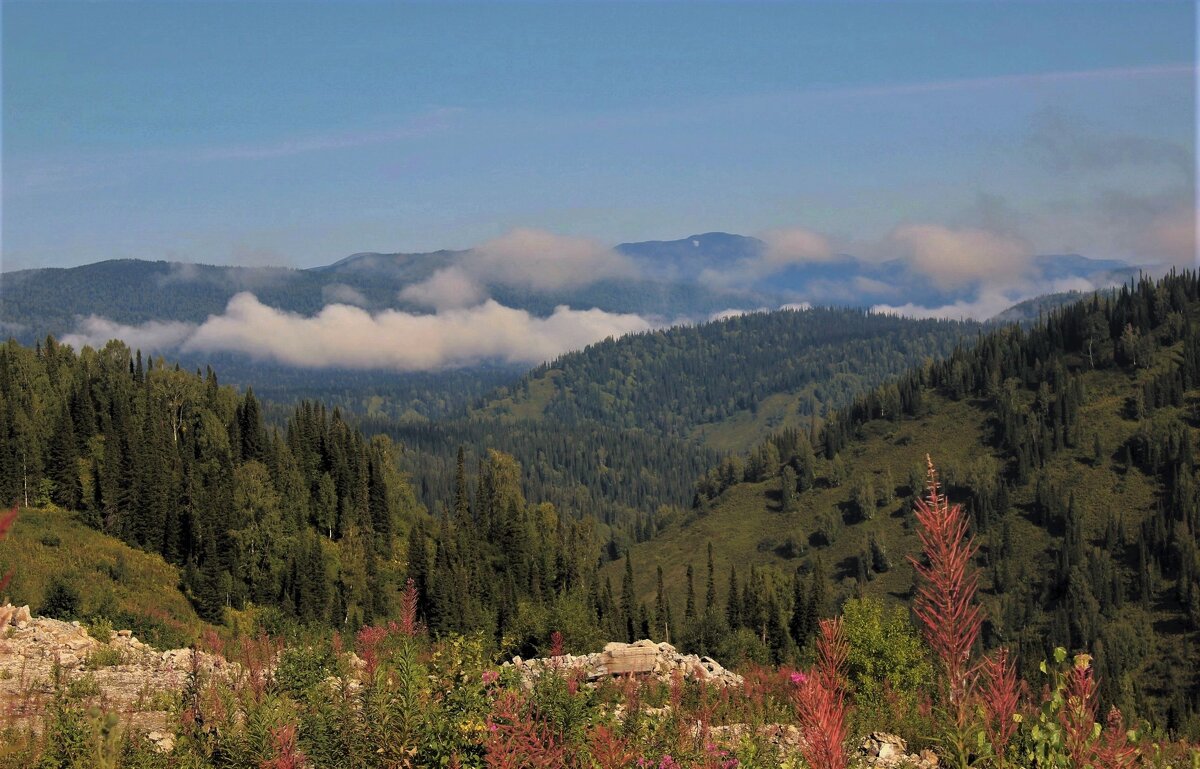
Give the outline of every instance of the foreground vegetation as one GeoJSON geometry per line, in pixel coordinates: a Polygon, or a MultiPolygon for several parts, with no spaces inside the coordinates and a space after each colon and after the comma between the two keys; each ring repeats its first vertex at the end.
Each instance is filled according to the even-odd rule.
{"type": "MultiPolygon", "coordinates": [[[[400,621],[358,630],[349,655],[340,636],[284,639],[246,636],[226,642],[210,632],[202,643],[211,651],[226,653],[240,663],[232,676],[203,675],[198,666],[175,702],[170,742],[156,744],[123,727],[120,715],[86,708],[71,681],[59,678],[39,730],[9,726],[0,745],[0,767],[262,767],[269,769],[312,767],[635,767],[724,769],[779,766],[842,769],[852,761],[852,740],[883,725],[908,736],[912,750],[933,748],[942,763],[958,767],[1086,767],[1183,766],[1200,760],[1197,749],[1142,724],[1125,724],[1118,709],[1099,712],[1093,667],[1087,654],[1068,660],[1064,649],[1042,666],[1040,680],[1020,682],[1005,649],[983,658],[973,653],[984,614],[974,598],[978,574],[970,564],[974,548],[962,510],[942,496],[931,469],[928,496],[917,504],[922,548],[917,614],[920,638],[902,614],[889,616],[876,601],[851,600],[839,618],[822,620],[805,669],[747,666],[742,686],[718,687],[676,674],[668,681],[621,679],[591,685],[564,669],[524,683],[513,667],[497,667],[484,637],[452,635],[431,640],[417,618],[418,591],[411,581],[402,595],[400,621]]],[[[563,634],[553,633],[548,655],[568,652],[563,634]]]]}

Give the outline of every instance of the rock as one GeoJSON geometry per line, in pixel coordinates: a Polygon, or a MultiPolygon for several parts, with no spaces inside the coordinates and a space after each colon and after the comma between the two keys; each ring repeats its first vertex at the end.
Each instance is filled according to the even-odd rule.
{"type": "Polygon", "coordinates": [[[12,623],[18,626],[23,626],[29,623],[32,619],[30,609],[28,605],[24,605],[16,608],[11,619],[12,623]]]}
{"type": "Polygon", "coordinates": [[[132,631],[127,629],[124,629],[116,631],[117,636],[123,638],[132,638],[132,631]]]}
{"type": "Polygon", "coordinates": [[[614,642],[607,643],[601,652],[582,655],[564,655],[560,657],[523,660],[518,656],[504,665],[519,669],[523,686],[531,688],[534,680],[548,669],[558,672],[578,673],[582,679],[593,682],[615,675],[651,676],[661,681],[668,681],[677,673],[722,685],[741,685],[742,677],[727,670],[709,657],[702,658],[692,655],[681,655],[669,642],[656,643],[646,638],[630,644],[614,642]]]}
{"type": "Polygon", "coordinates": [[[166,732],[154,730],[148,733],[146,737],[160,753],[170,753],[173,749],[175,741],[174,735],[166,732]]]}

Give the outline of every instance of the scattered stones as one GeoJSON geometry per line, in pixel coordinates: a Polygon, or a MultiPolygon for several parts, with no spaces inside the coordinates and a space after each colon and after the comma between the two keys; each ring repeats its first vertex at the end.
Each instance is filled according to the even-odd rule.
{"type": "Polygon", "coordinates": [[[863,757],[865,765],[882,769],[893,767],[915,767],[919,769],[934,769],[938,764],[937,755],[927,749],[915,755],[907,753],[907,742],[897,735],[883,732],[873,732],[864,739],[857,752],[863,757]]]}
{"type": "Polygon", "coordinates": [[[687,677],[722,685],[742,685],[742,676],[725,669],[712,658],[681,654],[668,642],[657,643],[645,638],[630,644],[610,641],[601,652],[582,655],[566,655],[526,660],[517,657],[504,665],[514,667],[520,672],[523,685],[530,688],[535,680],[546,670],[580,673],[590,682],[618,675],[635,675],[651,677],[668,682],[677,670],[687,677]]]}

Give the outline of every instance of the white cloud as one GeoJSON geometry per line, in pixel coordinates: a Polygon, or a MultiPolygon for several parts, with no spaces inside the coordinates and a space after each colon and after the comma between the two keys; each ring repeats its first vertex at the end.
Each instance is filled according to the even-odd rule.
{"type": "Polygon", "coordinates": [[[986,320],[1023,301],[1043,295],[1070,292],[1088,293],[1112,285],[1107,282],[1097,282],[1081,277],[1071,277],[1053,281],[1021,283],[1004,289],[984,289],[974,299],[961,299],[952,303],[935,307],[926,307],[911,302],[898,305],[879,304],[872,307],[872,311],[916,318],[965,319],[986,320]]]}
{"type": "Polygon", "coordinates": [[[326,303],[348,304],[358,306],[366,306],[368,302],[365,296],[355,288],[346,284],[334,283],[322,286],[322,299],[326,303]]]}
{"type": "Polygon", "coordinates": [[[1034,253],[1025,241],[1015,237],[979,229],[965,228],[956,229],[934,224],[909,224],[900,226],[889,235],[887,245],[899,250],[903,259],[911,268],[927,277],[941,289],[962,288],[984,280],[991,286],[1008,286],[1028,275],[1034,253]]]}
{"type": "Polygon", "coordinates": [[[427,371],[491,361],[536,364],[609,337],[650,330],[656,325],[638,315],[610,313],[595,309],[577,311],[562,305],[544,319],[490,300],[474,307],[453,309],[423,316],[390,309],[376,314],[345,304],[330,304],[313,316],[304,316],[265,306],[252,293],[239,293],[232,298],[223,314],[210,316],[203,324],[155,321],[132,327],[94,316],[82,320],[78,331],[63,338],[66,344],[100,346],[117,337],[134,348],[158,352],[174,350],[202,353],[235,352],[292,366],[312,368],[390,369],[400,371],[427,371]]]}
{"type": "Polygon", "coordinates": [[[762,268],[772,272],[791,264],[824,263],[834,261],[838,259],[826,237],[813,231],[801,228],[790,228],[769,231],[761,236],[765,246],[762,258],[762,268]]]}
{"type": "Polygon", "coordinates": [[[634,276],[638,271],[629,258],[591,239],[558,235],[547,231],[528,228],[517,228],[504,235],[481,244],[465,254],[459,265],[471,275],[484,281],[545,291],[586,285],[603,279],[634,276]]]}
{"type": "Polygon", "coordinates": [[[177,321],[152,321],[136,326],[121,324],[96,315],[80,319],[77,331],[63,336],[62,342],[78,349],[88,345],[98,349],[112,339],[121,339],[132,349],[138,349],[148,352],[166,352],[177,348],[198,329],[195,324],[177,321]]]}
{"type": "Polygon", "coordinates": [[[981,293],[979,297],[973,300],[960,300],[950,304],[938,307],[925,307],[912,303],[897,305],[875,305],[871,311],[915,318],[934,318],[955,320],[966,319],[984,320],[997,314],[1010,307],[1018,301],[1000,292],[991,291],[981,293]]]}
{"type": "Polygon", "coordinates": [[[631,259],[596,241],[585,238],[562,236],[540,229],[518,228],[457,255],[453,264],[436,272],[426,280],[406,287],[399,292],[400,300],[440,310],[477,304],[487,297],[484,285],[491,284],[547,292],[584,286],[605,279],[637,276],[638,270],[631,259]]]}
{"type": "Polygon", "coordinates": [[[739,260],[726,266],[704,268],[696,278],[700,283],[712,289],[719,290],[743,286],[780,272],[793,265],[831,262],[844,258],[834,252],[828,239],[819,233],[802,228],[775,229],[762,234],[763,248],[760,254],[739,260]]]}
{"type": "Polygon", "coordinates": [[[454,266],[436,271],[432,276],[423,282],[407,286],[398,292],[398,298],[403,301],[438,310],[473,306],[481,302],[486,296],[484,289],[460,267],[454,266]]]}

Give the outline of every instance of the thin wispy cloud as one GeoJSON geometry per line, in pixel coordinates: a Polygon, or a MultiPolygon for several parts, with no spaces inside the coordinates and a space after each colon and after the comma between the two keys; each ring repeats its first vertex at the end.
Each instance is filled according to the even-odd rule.
{"type": "Polygon", "coordinates": [[[348,149],[389,143],[426,136],[449,126],[465,111],[459,108],[444,107],[433,110],[396,127],[379,130],[356,130],[282,138],[266,142],[228,145],[207,148],[195,153],[195,158],[202,161],[249,160],[280,158],[325,151],[348,149]]]}
{"type": "Polygon", "coordinates": [[[1009,87],[1022,87],[1090,81],[1123,80],[1147,78],[1176,77],[1196,74],[1197,70],[1195,63],[1176,63],[1164,65],[1100,68],[1081,70],[1066,70],[930,80],[905,83],[836,87],[812,90],[805,93],[843,96],[887,96],[1009,87]]]}

